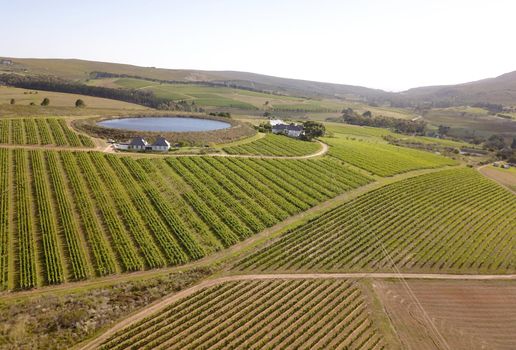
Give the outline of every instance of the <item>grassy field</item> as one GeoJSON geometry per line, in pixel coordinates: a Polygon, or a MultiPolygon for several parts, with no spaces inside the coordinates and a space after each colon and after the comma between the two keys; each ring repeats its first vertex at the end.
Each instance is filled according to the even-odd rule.
{"type": "Polygon", "coordinates": [[[368,183],[372,179],[351,170],[335,159],[299,160],[269,160],[199,157],[136,159],[93,152],[48,151],[0,148],[3,189],[3,196],[12,199],[2,203],[0,238],[3,256],[0,268],[2,288],[26,288],[123,272],[180,264],[203,257],[213,252],[232,245],[292,215],[343,192],[368,183]]]}
{"type": "Polygon", "coordinates": [[[403,271],[417,272],[490,273],[514,273],[516,269],[513,244],[516,227],[516,199],[513,194],[487,179],[473,169],[462,168],[441,171],[404,180],[367,193],[301,226],[286,233],[275,242],[245,258],[235,266],[237,270],[268,271],[364,271],[390,270],[394,267],[403,271]]]}
{"type": "Polygon", "coordinates": [[[302,156],[312,154],[318,151],[321,147],[318,143],[298,140],[287,137],[282,135],[266,134],[266,136],[262,138],[252,142],[230,147],[223,148],[224,151],[229,154],[255,155],[278,156],[302,156]]]}
{"type": "Polygon", "coordinates": [[[382,349],[385,345],[383,338],[370,316],[370,307],[357,282],[342,280],[307,280],[289,281],[276,280],[272,281],[249,281],[229,282],[203,289],[189,296],[179,300],[165,309],[148,317],[111,337],[99,348],[104,349],[197,349],[201,348],[220,349],[291,349],[295,348],[324,349],[334,348],[371,349],[382,349]]]}
{"type": "MultiPolygon", "coordinates": [[[[313,99],[264,93],[226,87],[205,86],[197,84],[169,84],[130,78],[116,78],[112,79],[100,79],[90,80],[87,84],[115,88],[124,87],[122,88],[143,89],[153,91],[157,96],[177,101],[184,100],[192,102],[199,106],[211,108],[215,107],[222,108],[231,108],[245,110],[266,110],[272,112],[333,113],[339,113],[344,108],[350,106],[365,110],[366,106],[339,100],[321,99],[313,99]]],[[[404,117],[407,115],[400,110],[374,109],[376,112],[404,117]]]]}
{"type": "Polygon", "coordinates": [[[88,136],[74,132],[67,124],[65,119],[59,118],[17,118],[15,119],[0,119],[0,144],[17,145],[47,145],[77,147],[94,147],[94,143],[88,136]]]}
{"type": "Polygon", "coordinates": [[[11,99],[15,99],[17,105],[29,105],[31,102],[39,106],[44,98],[49,98],[51,107],[75,107],[75,103],[77,99],[82,99],[85,103],[87,108],[97,109],[112,109],[135,110],[146,110],[146,107],[130,103],[108,99],[74,94],[63,93],[44,91],[30,90],[12,87],[0,86],[0,105],[5,104],[10,104],[11,99]]]}

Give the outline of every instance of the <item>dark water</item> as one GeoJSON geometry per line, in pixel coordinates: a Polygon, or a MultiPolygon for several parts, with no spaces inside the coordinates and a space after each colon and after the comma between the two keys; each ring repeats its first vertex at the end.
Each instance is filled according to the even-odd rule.
{"type": "Polygon", "coordinates": [[[231,124],[215,120],[177,117],[145,117],[143,118],[126,118],[106,120],[98,123],[98,125],[109,128],[122,129],[140,131],[184,132],[207,131],[229,128],[231,124]]]}

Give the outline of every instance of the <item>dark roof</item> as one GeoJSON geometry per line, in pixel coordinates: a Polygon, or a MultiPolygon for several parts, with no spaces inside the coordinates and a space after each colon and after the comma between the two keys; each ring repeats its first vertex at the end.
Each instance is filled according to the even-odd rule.
{"type": "Polygon", "coordinates": [[[169,146],[168,142],[165,138],[161,137],[158,137],[154,143],[153,142],[152,146],[169,146]]]}
{"type": "Polygon", "coordinates": [[[143,138],[139,137],[134,137],[129,144],[131,146],[146,146],[147,144],[147,143],[143,138]]]}
{"type": "Polygon", "coordinates": [[[295,125],[279,124],[280,125],[275,125],[271,128],[277,130],[298,131],[302,131],[303,130],[303,126],[299,125],[295,125]]]}

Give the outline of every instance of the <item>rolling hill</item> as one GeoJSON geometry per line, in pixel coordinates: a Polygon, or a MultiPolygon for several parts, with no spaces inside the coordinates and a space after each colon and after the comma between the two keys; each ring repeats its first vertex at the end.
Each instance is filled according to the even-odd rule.
{"type": "Polygon", "coordinates": [[[390,102],[395,105],[406,106],[424,103],[431,103],[440,107],[471,105],[478,103],[516,106],[516,71],[504,74],[500,76],[462,84],[419,87],[396,93],[359,86],[292,79],[245,72],[231,71],[210,71],[186,69],[168,69],[152,67],[145,67],[123,64],[72,59],[45,59],[23,58],[7,58],[13,62],[9,65],[0,64],[0,72],[15,72],[32,75],[48,75],[81,82],[86,81],[101,74],[113,77],[129,77],[142,79],[180,83],[206,83],[228,87],[301,97],[354,100],[381,103],[390,102]]]}
{"type": "Polygon", "coordinates": [[[211,71],[180,69],[167,69],[151,67],[142,67],[133,65],[70,59],[43,59],[21,58],[8,58],[14,64],[0,66],[0,71],[17,71],[32,74],[57,76],[66,79],[84,81],[90,78],[92,72],[107,72],[113,74],[152,79],[180,82],[208,82],[235,87],[286,94],[288,95],[314,97],[334,97],[354,99],[378,98],[387,93],[381,90],[357,86],[338,84],[283,78],[246,72],[228,71],[211,71]]]}
{"type": "Polygon", "coordinates": [[[410,89],[399,94],[400,96],[405,97],[411,100],[422,101],[449,101],[455,104],[472,104],[480,102],[507,105],[516,105],[516,70],[494,78],[490,78],[456,85],[433,86],[421,87],[410,89]]]}

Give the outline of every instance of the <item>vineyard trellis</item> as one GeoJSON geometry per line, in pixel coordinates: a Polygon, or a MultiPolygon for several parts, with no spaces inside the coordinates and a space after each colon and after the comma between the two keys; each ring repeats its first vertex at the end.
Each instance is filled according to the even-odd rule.
{"type": "Polygon", "coordinates": [[[276,156],[301,156],[313,154],[318,151],[321,147],[320,143],[297,140],[283,135],[267,134],[262,138],[252,142],[223,148],[224,151],[229,154],[255,155],[276,156]]]}
{"type": "MultiPolygon", "coordinates": [[[[41,284],[61,283],[66,280],[78,280],[115,273],[182,264],[236,243],[292,215],[343,192],[369,183],[372,179],[350,169],[339,160],[326,158],[305,160],[275,160],[208,157],[185,157],[158,159],[137,159],[93,152],[46,151],[18,149],[11,161],[9,151],[4,149],[0,159],[5,169],[14,161],[15,186],[10,184],[8,170],[0,180],[7,184],[6,197],[15,189],[13,207],[19,211],[14,229],[22,238],[14,260],[20,262],[18,268],[23,271],[19,285],[28,288],[41,284]],[[34,245],[34,237],[41,238],[41,245],[34,245]],[[42,275],[39,282],[36,270],[42,275]]],[[[11,252],[7,252],[8,243],[3,243],[0,251],[5,251],[1,267],[4,289],[7,282],[11,252]]],[[[5,242],[12,225],[6,215],[2,214],[0,238],[5,242]]],[[[61,135],[54,133],[38,133],[39,140],[49,137],[67,139],[61,127],[61,135]]],[[[6,213],[12,201],[4,201],[0,210],[6,213]]],[[[60,125],[56,118],[52,123],[60,125]]]]}
{"type": "Polygon", "coordinates": [[[90,137],[83,134],[78,134],[68,126],[65,119],[61,118],[15,118],[11,119],[2,119],[0,122],[0,144],[27,145],[50,145],[83,148],[81,147],[93,148],[95,145],[90,137]]]}
{"type": "Polygon", "coordinates": [[[179,300],[164,309],[137,322],[110,337],[101,345],[100,349],[193,349],[197,348],[226,349],[244,348],[255,349],[284,349],[301,347],[317,349],[335,348],[380,349],[385,346],[384,340],[375,323],[369,316],[369,307],[358,282],[345,280],[277,280],[245,281],[228,282],[200,290],[189,296],[179,300]]]}
{"type": "Polygon", "coordinates": [[[384,256],[375,237],[380,237],[382,245],[392,258],[395,264],[403,271],[498,272],[513,272],[515,268],[512,244],[516,230],[516,200],[512,194],[483,177],[472,169],[463,168],[441,171],[412,178],[391,184],[365,194],[322,215],[308,223],[290,231],[268,246],[244,258],[236,265],[236,269],[265,271],[316,270],[332,271],[353,270],[379,270],[388,269],[389,263],[384,256]]]}

